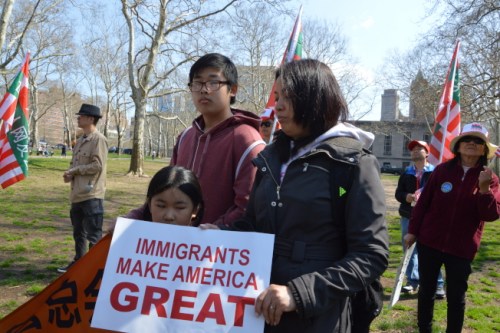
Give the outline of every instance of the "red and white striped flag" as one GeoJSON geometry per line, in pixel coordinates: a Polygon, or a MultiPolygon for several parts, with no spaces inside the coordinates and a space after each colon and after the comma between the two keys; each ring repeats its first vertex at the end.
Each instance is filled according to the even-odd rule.
{"type": "MultiPolygon", "coordinates": [[[[302,47],[303,43],[302,24],[302,6],[301,6],[297,17],[286,49],[283,56],[281,63],[282,64],[293,61],[294,60],[298,60],[302,58],[302,47]]],[[[266,106],[266,110],[263,112],[270,112],[274,114],[275,98],[274,94],[276,81],[274,82],[266,106]]],[[[271,135],[270,142],[273,142],[272,138],[276,129],[279,129],[279,124],[277,121],[277,117],[274,115],[273,127],[271,131],[271,135]]]]}
{"type": "MultiPolygon", "coordinates": [[[[302,11],[302,6],[301,6],[297,17],[294,26],[292,33],[289,40],[287,48],[284,54],[282,59],[281,64],[295,60],[301,59],[302,55],[302,43],[303,38],[302,31],[302,23],[301,19],[302,11]]],[[[275,91],[275,82],[273,84],[270,95],[268,101],[266,105],[266,109],[273,109],[275,104],[274,89],[275,91]]]]}
{"type": "Polygon", "coordinates": [[[28,103],[29,99],[29,86],[28,82],[29,74],[29,52],[26,56],[19,72],[14,79],[0,104],[0,183],[3,189],[25,178],[28,173],[29,133],[28,119],[29,119],[28,103]]]}
{"type": "Polygon", "coordinates": [[[428,160],[430,164],[437,165],[454,157],[450,149],[450,141],[456,136],[460,134],[461,123],[460,110],[460,78],[459,71],[460,67],[458,59],[458,53],[461,41],[457,41],[451,62],[449,66],[448,71],[434,124],[433,135],[431,139],[429,156],[428,160]]]}

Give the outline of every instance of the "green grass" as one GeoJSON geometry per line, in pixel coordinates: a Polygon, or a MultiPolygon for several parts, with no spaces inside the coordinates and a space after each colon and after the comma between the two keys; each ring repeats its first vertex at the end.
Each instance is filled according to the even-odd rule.
{"type": "MultiPolygon", "coordinates": [[[[1,203],[2,211],[0,221],[0,310],[0,318],[13,310],[38,293],[59,275],[56,268],[67,264],[74,254],[71,224],[69,217],[69,185],[62,182],[62,173],[67,169],[70,159],[71,158],[31,158],[29,164],[30,177],[2,191],[1,203]]],[[[498,286],[500,282],[500,272],[498,265],[500,254],[498,236],[500,232],[500,223],[487,223],[480,250],[473,263],[473,273],[469,280],[469,285],[464,332],[500,332],[500,294],[498,286]]],[[[403,254],[401,241],[398,211],[390,210],[386,216],[390,237],[390,249],[389,266],[382,278],[385,296],[385,306],[383,312],[372,324],[371,332],[402,332],[407,333],[418,332],[416,325],[416,295],[402,295],[400,301],[390,310],[386,308],[391,294],[398,265],[403,254]]],[[[130,156],[109,154],[105,208],[105,229],[111,227],[116,217],[124,214],[143,203],[149,179],[126,176],[130,162],[130,156]]],[[[437,301],[435,308],[435,332],[444,332],[446,328],[446,301],[437,301]]],[[[168,164],[166,160],[148,160],[144,164],[144,172],[151,176],[162,167],[168,164]]],[[[385,185],[390,184],[394,187],[399,177],[390,175],[383,175],[382,179],[385,185]]],[[[392,189],[387,194],[387,201],[392,200],[394,194],[392,189]]]]}
{"type": "MultiPolygon", "coordinates": [[[[0,319],[43,289],[47,285],[59,276],[56,269],[70,262],[74,252],[71,223],[69,217],[70,204],[69,199],[70,185],[63,182],[62,175],[69,165],[70,158],[51,157],[53,158],[34,157],[29,159],[29,174],[28,178],[2,191],[1,195],[0,244],[0,319]]],[[[107,192],[105,200],[105,231],[112,226],[117,216],[122,215],[143,203],[150,178],[127,176],[130,163],[130,155],[123,155],[118,159],[109,158],[107,170],[107,192]]],[[[168,160],[157,160],[144,162],[144,173],[151,175],[168,164],[168,160]]]]}

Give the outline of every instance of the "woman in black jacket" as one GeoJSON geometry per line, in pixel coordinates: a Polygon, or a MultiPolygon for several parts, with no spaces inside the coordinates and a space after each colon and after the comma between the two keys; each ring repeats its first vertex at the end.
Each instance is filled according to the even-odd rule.
{"type": "Polygon", "coordinates": [[[264,332],[350,332],[352,324],[350,318],[350,296],[359,291],[384,272],[387,266],[388,248],[388,237],[385,222],[385,195],[380,181],[378,164],[375,157],[365,150],[373,141],[373,135],[344,122],[348,115],[347,105],[334,76],[328,66],[316,60],[298,60],[281,66],[276,73],[276,112],[282,129],[275,142],[269,145],[254,161],[258,169],[255,183],[244,218],[235,222],[232,229],[275,234],[275,241],[270,286],[256,299],[255,312],[263,315],[267,324],[264,332]]]}

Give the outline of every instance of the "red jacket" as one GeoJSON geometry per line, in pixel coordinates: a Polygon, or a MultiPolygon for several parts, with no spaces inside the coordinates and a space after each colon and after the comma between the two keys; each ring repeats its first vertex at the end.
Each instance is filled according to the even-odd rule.
{"type": "Polygon", "coordinates": [[[224,121],[205,133],[203,130],[204,124],[202,116],[197,117],[191,126],[180,134],[175,145],[170,165],[178,165],[192,170],[198,177],[202,190],[205,207],[202,223],[211,223],[219,225],[231,225],[233,221],[242,216],[246,207],[255,176],[255,168],[252,163],[252,159],[266,146],[259,133],[260,118],[251,112],[233,109],[232,110],[234,116],[224,121]]]}
{"type": "Polygon", "coordinates": [[[483,167],[479,166],[469,169],[462,182],[464,171],[461,163],[451,160],[436,167],[412,212],[409,228],[409,233],[416,235],[418,242],[432,248],[455,256],[472,260],[478,250],[484,227],[484,221],[494,221],[499,218],[500,206],[500,193],[498,187],[498,178],[494,173],[490,186],[490,192],[483,194],[479,194],[478,180],[479,174],[483,167]]]}

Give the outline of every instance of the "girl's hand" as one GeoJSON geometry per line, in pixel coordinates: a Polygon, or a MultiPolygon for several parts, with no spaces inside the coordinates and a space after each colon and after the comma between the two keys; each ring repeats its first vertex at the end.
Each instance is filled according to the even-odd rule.
{"type": "Polygon", "coordinates": [[[199,227],[200,229],[205,230],[210,230],[208,229],[215,230],[219,230],[221,229],[217,226],[213,224],[206,223],[204,224],[200,224],[199,227]]]}

